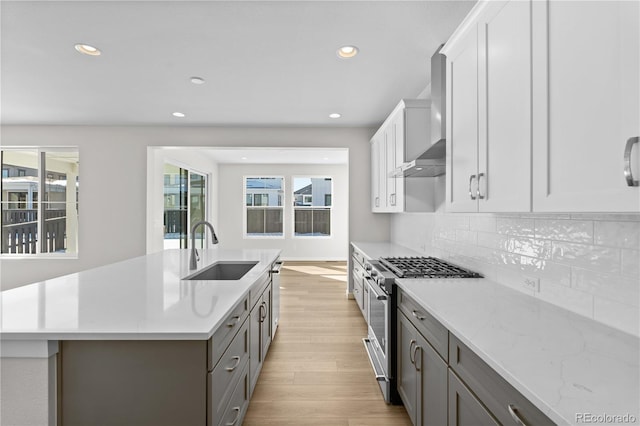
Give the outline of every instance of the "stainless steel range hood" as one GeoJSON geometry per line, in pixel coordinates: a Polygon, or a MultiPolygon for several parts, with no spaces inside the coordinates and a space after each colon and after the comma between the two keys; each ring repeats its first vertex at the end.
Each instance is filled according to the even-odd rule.
{"type": "Polygon", "coordinates": [[[428,149],[416,159],[410,162],[404,163],[401,168],[393,174],[396,177],[432,177],[441,175],[445,173],[446,135],[446,86],[445,82],[446,74],[446,57],[440,51],[444,45],[441,45],[436,51],[431,59],[431,143],[428,149]]]}

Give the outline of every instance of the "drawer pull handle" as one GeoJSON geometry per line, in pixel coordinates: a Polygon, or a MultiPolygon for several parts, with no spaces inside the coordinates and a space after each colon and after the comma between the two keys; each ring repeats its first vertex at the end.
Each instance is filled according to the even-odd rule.
{"type": "Polygon", "coordinates": [[[418,311],[414,310],[412,312],[413,316],[417,318],[418,320],[422,320],[421,321],[426,319],[426,317],[422,315],[419,315],[418,311]]]}
{"type": "Polygon", "coordinates": [[[632,170],[632,151],[633,145],[640,142],[640,137],[632,137],[627,140],[624,153],[624,176],[626,180],[628,186],[640,186],[640,182],[633,177],[632,170]]]}
{"type": "Polygon", "coordinates": [[[485,196],[481,194],[480,186],[481,178],[485,176],[485,174],[483,173],[479,173],[477,179],[477,198],[481,200],[485,198],[485,196]]]}
{"type": "Polygon", "coordinates": [[[234,365],[231,367],[226,367],[226,371],[231,372],[235,370],[238,366],[240,363],[240,357],[238,356],[234,356],[230,359],[235,360],[235,365],[234,365]]]}
{"type": "Polygon", "coordinates": [[[525,422],[522,420],[518,414],[518,410],[517,409],[513,404],[508,404],[508,409],[509,413],[515,422],[518,426],[527,426],[525,422]]]}
{"type": "Polygon", "coordinates": [[[232,410],[235,411],[236,411],[236,415],[233,421],[231,422],[226,423],[226,426],[233,426],[236,424],[240,417],[240,407],[233,407],[232,410]]]}
{"type": "Polygon", "coordinates": [[[231,328],[235,326],[239,321],[240,317],[238,316],[234,316],[230,322],[227,322],[227,327],[231,328]]]}

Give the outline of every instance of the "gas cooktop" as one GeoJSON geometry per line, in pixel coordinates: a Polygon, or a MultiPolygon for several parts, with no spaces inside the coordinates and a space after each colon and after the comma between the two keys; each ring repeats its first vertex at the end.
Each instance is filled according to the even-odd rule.
{"type": "Polygon", "coordinates": [[[400,278],[483,278],[480,274],[470,271],[434,257],[387,257],[385,258],[380,258],[380,262],[390,271],[400,278]]]}

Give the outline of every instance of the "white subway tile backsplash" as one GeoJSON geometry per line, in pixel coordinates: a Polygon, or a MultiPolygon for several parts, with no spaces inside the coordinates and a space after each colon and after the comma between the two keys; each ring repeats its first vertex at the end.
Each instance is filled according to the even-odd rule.
{"type": "Polygon", "coordinates": [[[636,249],[640,249],[640,222],[622,222],[596,221],[594,224],[594,242],[598,245],[636,249]]]}
{"type": "Polygon", "coordinates": [[[571,286],[577,289],[590,293],[597,297],[606,298],[623,303],[640,306],[640,280],[632,278],[623,277],[616,275],[602,273],[584,269],[574,268],[572,272],[571,281],[571,286]]]}
{"type": "Polygon", "coordinates": [[[622,274],[626,276],[638,278],[640,281],[640,251],[634,250],[630,250],[622,249],[622,274]]]}
{"type": "Polygon", "coordinates": [[[572,266],[596,270],[609,273],[621,274],[621,250],[617,248],[571,243],[560,241],[552,241],[552,258],[555,262],[568,264],[572,266]]]}
{"type": "Polygon", "coordinates": [[[398,243],[418,251],[440,256],[462,266],[479,272],[489,279],[628,332],[638,334],[638,313],[640,309],[640,214],[555,214],[551,213],[501,214],[450,214],[440,211],[436,213],[392,215],[392,238],[398,243]],[[533,293],[522,284],[523,276],[540,278],[540,293],[533,293]]]}
{"type": "Polygon", "coordinates": [[[592,294],[555,283],[555,282],[542,279],[540,285],[540,292],[535,296],[543,300],[556,304],[558,300],[562,300],[564,308],[588,317],[592,317],[594,309],[594,297],[592,294]]]}
{"type": "Polygon", "coordinates": [[[594,239],[594,223],[591,221],[565,220],[549,219],[535,219],[535,238],[540,239],[585,243],[592,243],[594,239]]]}

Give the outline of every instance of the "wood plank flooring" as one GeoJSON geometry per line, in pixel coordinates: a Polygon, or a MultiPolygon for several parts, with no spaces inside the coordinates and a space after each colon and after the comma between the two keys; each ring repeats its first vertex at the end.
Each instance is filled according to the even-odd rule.
{"type": "Polygon", "coordinates": [[[281,303],[280,324],[259,378],[244,421],[245,426],[299,425],[320,426],[376,426],[411,425],[404,407],[387,405],[383,400],[361,339],[366,336],[366,324],[355,302],[346,298],[347,274],[346,262],[285,262],[281,275],[281,303]]]}

